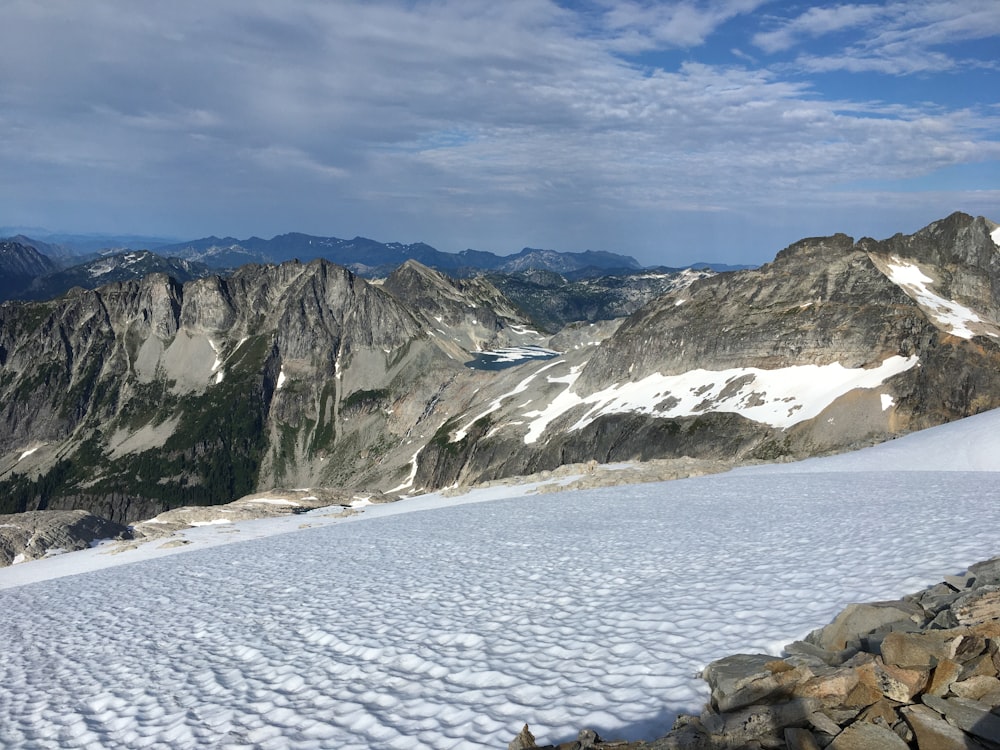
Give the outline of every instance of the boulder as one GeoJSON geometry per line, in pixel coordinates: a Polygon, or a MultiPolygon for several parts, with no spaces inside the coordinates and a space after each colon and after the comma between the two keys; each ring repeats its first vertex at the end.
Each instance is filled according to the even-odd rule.
{"type": "Polygon", "coordinates": [[[784,739],[788,750],[820,750],[820,746],[814,736],[809,730],[800,728],[789,728],[785,730],[784,739]]]}
{"type": "Polygon", "coordinates": [[[968,574],[973,578],[973,585],[977,587],[992,585],[1000,585],[1000,556],[986,561],[980,562],[969,567],[968,574]]]}
{"type": "Polygon", "coordinates": [[[960,677],[963,667],[963,665],[950,659],[942,659],[933,670],[929,684],[925,691],[926,694],[937,696],[942,696],[949,691],[952,684],[960,677]]]}
{"type": "Polygon", "coordinates": [[[847,607],[827,626],[811,633],[806,638],[807,642],[829,651],[839,651],[847,648],[850,643],[859,643],[862,637],[872,634],[879,630],[895,626],[908,628],[925,620],[923,609],[913,602],[894,601],[863,604],[852,604],[847,607]]]}
{"type": "Polygon", "coordinates": [[[959,697],[980,700],[984,696],[994,692],[1000,690],[1000,681],[995,676],[989,675],[978,675],[973,677],[956,682],[952,684],[950,689],[953,694],[959,697]]]}
{"type": "Polygon", "coordinates": [[[961,730],[949,723],[938,713],[923,705],[913,705],[902,707],[901,712],[907,722],[914,732],[919,750],[982,750],[983,746],[974,740],[961,730]]]}
{"type": "Polygon", "coordinates": [[[965,625],[992,620],[1000,620],[1000,585],[990,585],[977,588],[970,592],[958,598],[954,603],[951,608],[960,624],[965,625]]]}
{"type": "Polygon", "coordinates": [[[729,712],[763,700],[777,693],[804,676],[804,668],[790,668],[788,664],[769,655],[753,654],[737,654],[712,662],[703,670],[702,677],[709,683],[713,708],[721,712],[729,712]]]}
{"type": "Polygon", "coordinates": [[[818,708],[814,700],[794,699],[786,702],[756,705],[730,713],[713,713],[702,718],[702,724],[716,747],[739,747],[755,741],[782,741],[786,727],[803,728],[808,725],[810,716],[818,708]]]}
{"type": "Polygon", "coordinates": [[[886,635],[881,644],[880,651],[884,661],[904,668],[927,669],[934,667],[942,659],[954,657],[958,644],[958,638],[945,635],[937,635],[948,631],[927,631],[918,633],[891,632],[886,635]]]}
{"type": "Polygon", "coordinates": [[[847,699],[859,682],[858,672],[851,668],[842,668],[827,670],[793,686],[792,693],[796,697],[817,699],[823,706],[839,706],[844,705],[847,699]]]}
{"type": "Polygon", "coordinates": [[[828,746],[827,750],[909,750],[907,743],[890,729],[876,724],[861,722],[851,725],[834,738],[833,742],[828,746]]]}
{"type": "Polygon", "coordinates": [[[935,696],[923,695],[923,703],[946,718],[950,722],[965,732],[1000,745],[1000,717],[992,713],[989,705],[973,700],[958,697],[945,699],[935,696]]]}
{"type": "Polygon", "coordinates": [[[882,663],[881,658],[858,668],[859,681],[872,688],[879,691],[885,697],[900,703],[910,702],[927,684],[929,676],[929,670],[917,670],[905,669],[889,664],[882,663]]]}

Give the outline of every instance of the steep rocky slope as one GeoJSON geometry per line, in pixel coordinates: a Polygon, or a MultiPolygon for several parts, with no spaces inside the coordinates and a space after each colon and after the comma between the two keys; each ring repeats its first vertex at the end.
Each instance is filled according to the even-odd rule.
{"type": "Polygon", "coordinates": [[[392,480],[395,469],[405,472],[413,450],[403,447],[447,383],[465,371],[469,342],[507,343],[504,319],[491,311],[474,325],[453,319],[453,336],[430,330],[423,318],[397,298],[341,268],[319,261],[307,265],[247,266],[229,278],[210,277],[181,285],[163,274],[73,294],[51,302],[0,306],[0,364],[3,368],[0,445],[4,482],[4,511],[83,506],[118,521],[134,521],[173,506],[225,502],[256,488],[280,483],[361,485],[392,480]]]}
{"type": "Polygon", "coordinates": [[[181,284],[162,273],[40,303],[0,305],[0,512],[82,507],[119,522],[131,522],[180,505],[218,504],[268,486],[349,486],[402,493],[551,469],[563,464],[690,456],[714,461],[769,460],[842,450],[1000,406],[1000,229],[985,219],[955,214],[912,235],[855,242],[843,235],[802,240],[759,269],[712,275],[669,292],[626,319],[569,326],[550,338],[531,330],[526,316],[486,279],[454,280],[411,261],[377,284],[323,261],[244,267],[228,278],[212,276],[181,284]]]}

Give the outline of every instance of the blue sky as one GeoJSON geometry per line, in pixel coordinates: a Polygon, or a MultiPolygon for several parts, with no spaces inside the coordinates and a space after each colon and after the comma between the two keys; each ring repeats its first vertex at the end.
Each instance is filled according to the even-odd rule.
{"type": "Polygon", "coordinates": [[[856,237],[911,232],[958,209],[1000,221],[1000,2],[993,0],[804,3],[758,0],[690,0],[686,2],[506,0],[267,1],[12,0],[3,6],[0,44],[0,226],[38,226],[60,231],[134,233],[193,238],[211,234],[269,237],[286,231],[431,244],[446,252],[472,248],[509,254],[524,247],[625,252],[648,264],[680,265],[699,260],[759,264],[799,237],[845,232],[856,237]]]}

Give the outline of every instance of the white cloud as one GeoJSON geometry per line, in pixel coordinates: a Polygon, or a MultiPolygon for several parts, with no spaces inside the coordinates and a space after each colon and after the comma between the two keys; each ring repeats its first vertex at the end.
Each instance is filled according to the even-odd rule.
{"type": "Polygon", "coordinates": [[[771,53],[788,49],[801,43],[804,38],[814,38],[846,29],[868,25],[877,20],[884,12],[883,7],[876,5],[840,5],[829,7],[811,7],[799,16],[771,31],[757,33],[753,37],[754,44],[765,51],[771,53]]]}
{"type": "MultiPolygon", "coordinates": [[[[882,103],[825,96],[802,71],[848,67],[844,54],[803,56],[793,75],[780,66],[761,68],[746,56],[698,63],[698,53],[737,18],[746,43],[764,20],[759,0],[666,3],[601,1],[572,9],[544,0],[332,3],[304,0],[277,6],[264,0],[138,4],[124,0],[54,1],[6,7],[0,31],[0,171],[9,178],[0,187],[1,223],[73,223],[84,229],[111,229],[110,220],[143,232],[261,234],[292,230],[429,241],[451,251],[469,246],[506,251],[526,244],[652,252],[682,212],[762,216],[776,206],[823,201],[864,174],[906,180],[951,165],[997,159],[1000,124],[989,109],[882,103]],[[636,67],[624,55],[637,51],[678,53],[690,62],[636,67]]],[[[897,72],[924,63],[943,68],[955,53],[932,45],[1000,30],[994,3],[968,1],[948,16],[940,3],[855,4],[810,11],[757,37],[764,50],[794,50],[798,43],[836,29],[860,37],[857,67],[897,72]],[[861,23],[866,13],[878,15],[879,23],[861,23]]],[[[928,222],[955,209],[948,201],[928,222]]]]}
{"type": "Polygon", "coordinates": [[[633,53],[665,46],[687,48],[702,45],[719,26],[736,16],[750,12],[763,4],[765,0],[724,0],[713,2],[677,2],[665,3],[634,0],[622,2],[605,2],[602,23],[610,44],[615,50],[633,53]]]}
{"type": "Polygon", "coordinates": [[[891,2],[883,4],[848,4],[829,7],[814,7],[770,30],[753,35],[753,44],[768,53],[777,53],[808,44],[813,40],[848,30],[855,32],[854,38],[839,45],[835,53],[804,53],[796,61],[796,66],[808,71],[827,72],[840,70],[850,72],[873,72],[894,75],[949,71],[961,68],[993,65],[994,61],[963,57],[961,48],[948,52],[941,51],[938,47],[994,37],[1000,28],[1000,5],[992,0],[918,0],[914,2],[891,2]]]}

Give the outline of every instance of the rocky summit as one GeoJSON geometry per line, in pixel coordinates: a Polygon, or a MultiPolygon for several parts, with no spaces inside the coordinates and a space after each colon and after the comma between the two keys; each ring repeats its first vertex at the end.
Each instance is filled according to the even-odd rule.
{"type": "Polygon", "coordinates": [[[400,495],[545,471],[570,463],[690,458],[727,463],[790,459],[853,448],[1000,406],[1000,229],[987,219],[955,214],[910,235],[856,241],[844,235],[801,240],[758,269],[677,277],[661,295],[625,318],[571,324],[550,335],[485,277],[456,280],[410,259],[382,280],[367,280],[324,260],[243,266],[229,276],[209,275],[182,282],[164,272],[69,293],[54,300],[0,304],[0,512],[82,509],[126,525],[176,507],[221,504],[268,487],[355,487],[400,495]]]}

